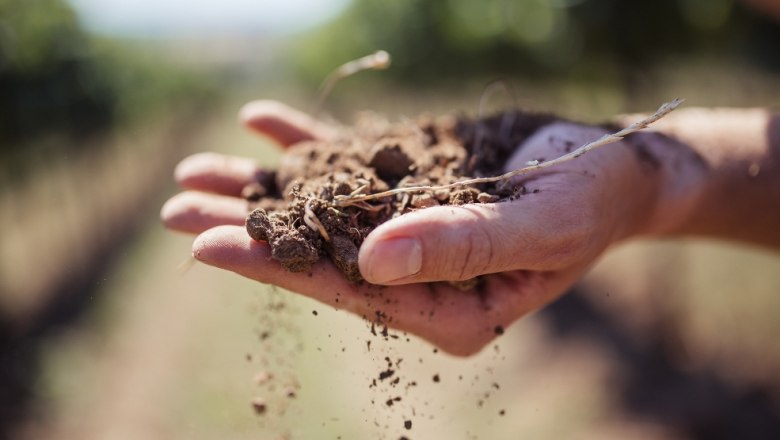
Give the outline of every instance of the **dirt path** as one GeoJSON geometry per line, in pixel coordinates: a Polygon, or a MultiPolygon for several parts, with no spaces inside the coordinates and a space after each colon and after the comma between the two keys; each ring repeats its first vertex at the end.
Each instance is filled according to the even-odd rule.
{"type": "MultiPolygon", "coordinates": [[[[121,302],[121,313],[112,318],[109,334],[97,337],[104,340],[99,347],[92,346],[89,350],[98,350],[92,364],[78,367],[87,369],[76,374],[88,376],[89,384],[76,399],[78,410],[68,404],[56,409],[62,413],[57,414],[49,427],[50,433],[38,438],[108,439],[143,439],[166,438],[165,421],[161,417],[159,403],[163,402],[177,384],[176,376],[193,334],[192,330],[215,305],[218,296],[202,294],[205,286],[215,287],[215,279],[202,271],[193,271],[186,277],[170,276],[175,272],[176,264],[182,260],[182,240],[164,236],[162,231],[154,230],[143,238],[145,243],[156,242],[160,244],[154,252],[148,253],[136,270],[144,274],[141,278],[125,272],[105,286],[112,297],[105,300],[121,302]]],[[[66,387],[73,386],[66,377],[59,377],[66,387]]],[[[78,335],[90,339],[95,337],[90,335],[78,335]]],[[[54,370],[55,376],[64,373],[54,370]]],[[[61,353],[65,358],[71,354],[61,353]]]]}

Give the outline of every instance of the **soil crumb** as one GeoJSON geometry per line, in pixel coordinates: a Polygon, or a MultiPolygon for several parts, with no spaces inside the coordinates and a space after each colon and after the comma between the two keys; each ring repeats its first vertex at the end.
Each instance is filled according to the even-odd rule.
{"type": "Polygon", "coordinates": [[[259,398],[254,398],[251,402],[254,412],[258,415],[263,415],[266,413],[267,409],[267,404],[265,400],[261,398],[257,397],[259,398]]]}

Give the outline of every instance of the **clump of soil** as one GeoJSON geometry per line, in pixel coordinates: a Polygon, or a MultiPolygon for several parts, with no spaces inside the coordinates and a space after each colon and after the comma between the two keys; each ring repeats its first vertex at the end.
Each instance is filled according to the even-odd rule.
{"type": "Polygon", "coordinates": [[[500,175],[507,159],[519,145],[539,128],[555,120],[553,116],[511,111],[480,120],[451,117],[429,118],[392,124],[374,117],[360,122],[330,141],[307,141],[292,146],[285,152],[278,170],[263,175],[245,188],[243,194],[250,202],[251,211],[246,222],[247,231],[254,240],[269,242],[274,259],[291,272],[306,271],[323,256],[329,257],[350,281],[362,281],[358,266],[358,251],[364,239],[372,230],[385,221],[412,211],[442,205],[460,205],[468,203],[498,203],[517,196],[523,191],[504,182],[436,191],[432,193],[400,194],[337,208],[333,203],[335,195],[370,194],[394,188],[427,185],[444,185],[468,178],[500,175]]]}

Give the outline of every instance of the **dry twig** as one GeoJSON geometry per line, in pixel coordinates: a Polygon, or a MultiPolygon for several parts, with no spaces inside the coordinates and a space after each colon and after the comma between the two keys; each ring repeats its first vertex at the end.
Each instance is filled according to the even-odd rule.
{"type": "Polygon", "coordinates": [[[498,176],[490,177],[474,178],[439,186],[421,186],[397,188],[377,193],[364,195],[340,195],[334,197],[333,204],[340,207],[350,206],[363,202],[403,193],[431,192],[472,185],[498,182],[563,163],[577,158],[594,149],[619,141],[629,134],[642,130],[665,116],[678,107],[685,100],[675,99],[670,102],[664,104],[652,115],[640,121],[634,123],[617,132],[605,135],[594,141],[583,145],[567,154],[546,162],[533,161],[526,163],[526,167],[517,169],[498,176]]]}
{"type": "Polygon", "coordinates": [[[348,62],[340,66],[326,77],[320,86],[318,98],[313,113],[316,114],[321,108],[325,100],[330,93],[337,82],[342,79],[350,76],[364,70],[382,70],[389,67],[391,60],[390,54],[382,49],[371,54],[348,62]]]}
{"type": "Polygon", "coordinates": [[[314,199],[309,198],[306,202],[304,206],[304,214],[303,219],[305,224],[311,229],[319,233],[325,241],[329,242],[330,238],[324,226],[318,218],[311,207],[311,203],[314,199]]]}

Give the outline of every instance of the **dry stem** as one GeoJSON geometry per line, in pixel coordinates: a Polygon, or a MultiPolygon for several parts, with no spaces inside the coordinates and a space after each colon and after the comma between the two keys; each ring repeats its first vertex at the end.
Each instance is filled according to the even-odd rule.
{"type": "Polygon", "coordinates": [[[309,198],[306,202],[304,206],[304,214],[303,218],[304,222],[308,227],[314,231],[319,232],[323,239],[329,242],[330,238],[325,228],[321,222],[313,211],[311,207],[311,203],[313,199],[309,198]]]}
{"type": "Polygon", "coordinates": [[[313,113],[317,113],[337,82],[342,79],[350,76],[364,70],[382,70],[389,67],[391,60],[389,53],[383,50],[380,50],[366,56],[345,63],[329,74],[321,84],[318,98],[313,113]]]}
{"type": "Polygon", "coordinates": [[[534,171],[546,168],[575,159],[594,149],[619,141],[629,134],[639,131],[662,118],[678,107],[685,100],[675,99],[670,102],[664,104],[652,115],[640,121],[634,123],[615,133],[605,135],[596,140],[581,146],[569,153],[547,162],[532,161],[527,163],[525,167],[514,170],[501,175],[492,177],[474,178],[439,186],[419,186],[393,189],[377,193],[365,195],[342,195],[334,197],[333,204],[341,207],[354,205],[358,203],[403,193],[430,192],[478,184],[492,183],[527,174],[534,171]]]}

